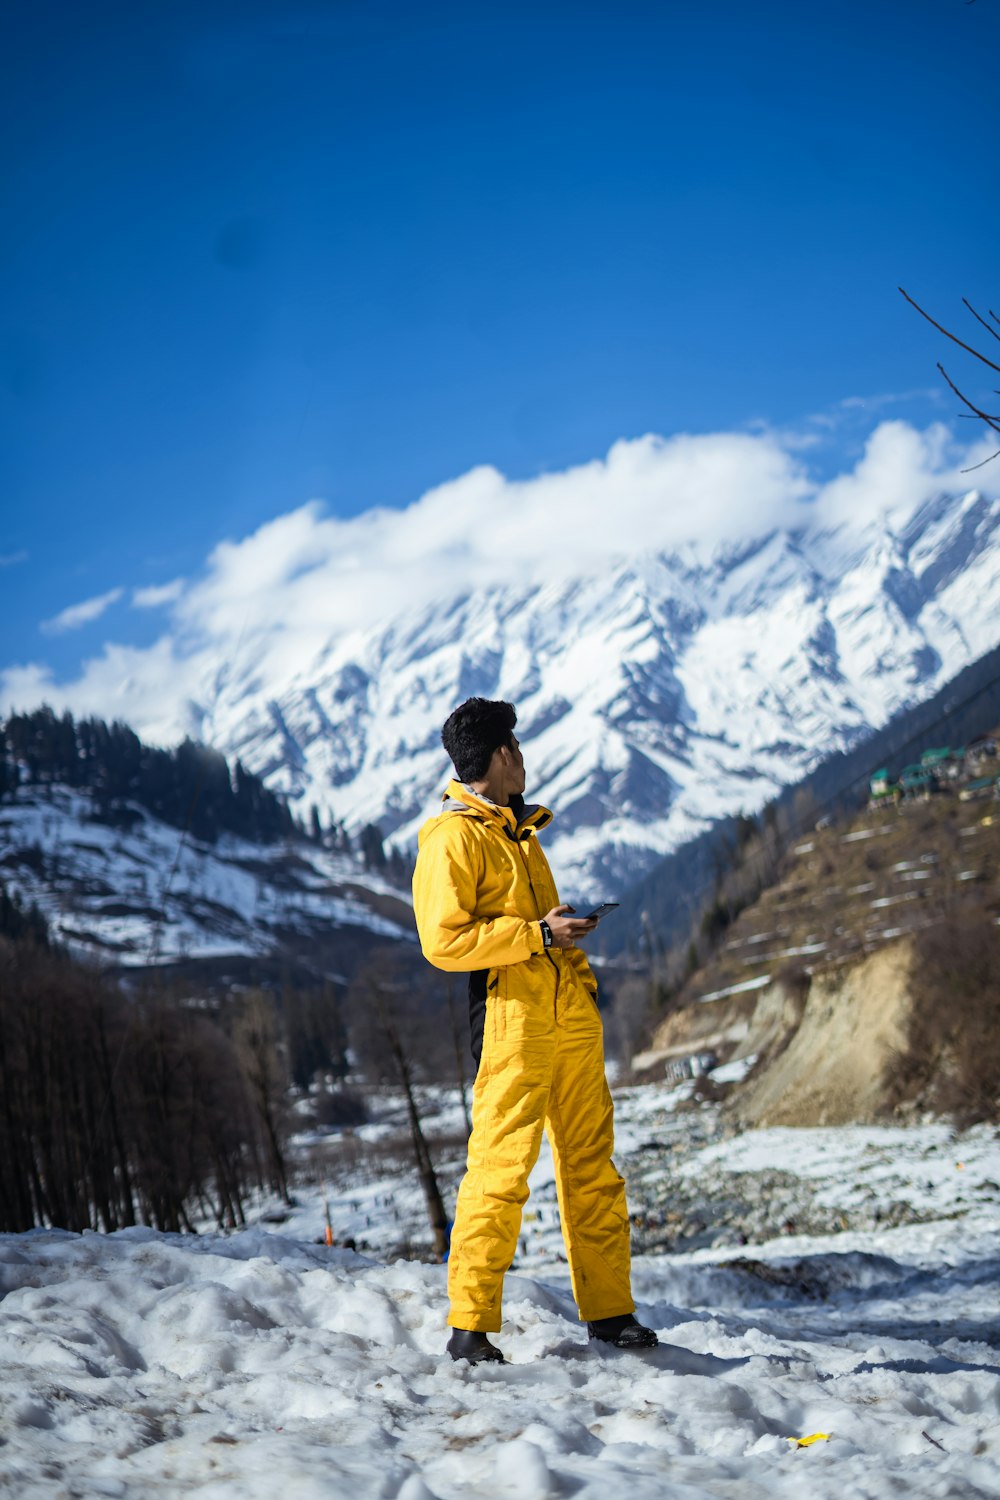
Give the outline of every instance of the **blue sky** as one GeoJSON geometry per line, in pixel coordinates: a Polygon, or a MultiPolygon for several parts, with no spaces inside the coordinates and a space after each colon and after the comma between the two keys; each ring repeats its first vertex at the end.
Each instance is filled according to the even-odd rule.
{"type": "MultiPolygon", "coordinates": [[[[829,4],[481,4],[224,3],[33,4],[7,9],[0,81],[5,166],[0,239],[0,665],[35,663],[35,682],[68,682],[110,642],[146,650],[177,625],[169,612],[221,542],[249,537],[283,516],[357,517],[374,506],[409,507],[428,490],[486,464],[515,482],[601,460],[616,442],[654,434],[772,433],[817,484],[851,468],[884,418],[922,429],[944,418],[962,441],[973,439],[933,368],[940,357],[978,394],[986,383],[900,300],[899,283],[960,328],[960,298],[997,306],[997,59],[1000,10],[992,0],[861,0],[829,4]]],[[[537,545],[558,545],[538,516],[537,545]]]]}

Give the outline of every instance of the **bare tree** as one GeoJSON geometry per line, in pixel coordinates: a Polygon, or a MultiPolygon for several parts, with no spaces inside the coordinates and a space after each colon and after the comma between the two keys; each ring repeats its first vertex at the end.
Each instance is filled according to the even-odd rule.
{"type": "Polygon", "coordinates": [[[392,1078],[404,1091],[415,1164],[425,1197],[435,1253],[443,1259],[448,1249],[448,1219],[422,1122],[415,1088],[422,1049],[418,1038],[430,1030],[417,983],[387,953],[374,958],[357,976],[349,995],[352,1043],[368,1069],[376,1076],[392,1078]]]}
{"type": "Polygon", "coordinates": [[[615,985],[606,1021],[607,1050],[626,1069],[630,1069],[633,1057],[647,1042],[655,1013],[656,975],[630,974],[615,985]]]}
{"type": "Polygon", "coordinates": [[[282,1146],[280,1120],[286,1081],[277,1050],[277,1028],[274,1004],[263,991],[252,991],[246,998],[244,1009],[234,1028],[234,1040],[241,1067],[263,1131],[270,1172],[271,1184],[286,1202],[290,1202],[287,1173],[282,1146]]]}
{"type": "MultiPolygon", "coordinates": [[[[940,332],[955,344],[993,371],[1000,374],[1000,365],[974,346],[966,342],[935,319],[900,286],[899,291],[908,303],[940,332]]],[[[968,397],[952,379],[939,360],[937,367],[950,388],[967,409],[963,416],[981,421],[993,432],[1000,435],[1000,414],[987,412],[968,397]]],[[[992,309],[988,309],[988,316],[984,317],[963,297],[963,304],[981,327],[1000,343],[1000,318],[992,309]]],[[[964,472],[971,472],[1000,457],[1000,447],[993,454],[964,472]]],[[[993,395],[1000,395],[1000,390],[994,390],[993,395]]]]}
{"type": "Polygon", "coordinates": [[[141,1221],[168,1231],[191,1231],[194,1215],[213,1216],[224,1226],[244,1223],[244,1199],[274,1144],[283,1173],[276,1094],[285,1081],[273,1048],[274,1021],[269,1012],[242,1018],[243,1058],[220,1025],[164,985],[149,985],[138,995],[127,995],[108,979],[41,942],[28,919],[17,938],[0,936],[0,1232],[19,1232],[38,1225],[112,1230],[141,1221]]]}

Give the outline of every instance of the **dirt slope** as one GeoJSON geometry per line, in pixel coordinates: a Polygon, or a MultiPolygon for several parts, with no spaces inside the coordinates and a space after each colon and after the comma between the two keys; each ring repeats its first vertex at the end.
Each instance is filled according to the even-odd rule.
{"type": "Polygon", "coordinates": [[[909,981],[911,945],[905,941],[883,947],[860,962],[814,974],[797,1027],[780,985],[763,991],[741,1051],[759,1053],[760,1063],[732,1098],[731,1113],[743,1123],[758,1125],[824,1125],[870,1120],[885,1114],[889,1084],[900,1053],[905,1050],[906,1025],[911,1006],[909,981]]]}

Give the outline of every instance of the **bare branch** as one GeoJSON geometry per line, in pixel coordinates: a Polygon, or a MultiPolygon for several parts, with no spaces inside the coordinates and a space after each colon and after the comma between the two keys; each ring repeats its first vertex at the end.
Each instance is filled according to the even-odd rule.
{"type": "MultiPolygon", "coordinates": [[[[983,421],[993,430],[1000,433],[1000,419],[995,418],[977,408],[957,387],[947,374],[942,365],[938,363],[938,369],[949,386],[975,417],[983,421]]],[[[997,451],[978,463],[960,471],[964,473],[971,473],[1000,457],[1000,448],[997,451]]]]}
{"type": "Polygon", "coordinates": [[[971,473],[985,466],[993,461],[1000,456],[1000,449],[999,449],[977,464],[969,467],[960,471],[962,473],[971,473]]]}
{"type": "Polygon", "coordinates": [[[1000,341],[1000,333],[989,324],[976,310],[967,299],[963,297],[963,303],[982,326],[994,337],[1000,341]]]}
{"type": "Polygon", "coordinates": [[[950,340],[977,358],[989,367],[1000,373],[1000,366],[989,359],[973,347],[967,344],[940,324],[915,301],[903,288],[897,288],[906,301],[911,305],[930,323],[950,340]]]}
{"type": "Polygon", "coordinates": [[[1000,419],[995,418],[981,410],[963,394],[950,378],[942,365],[938,363],[937,367],[950,388],[969,410],[973,415],[983,421],[994,430],[1000,433],[1000,419]]]}

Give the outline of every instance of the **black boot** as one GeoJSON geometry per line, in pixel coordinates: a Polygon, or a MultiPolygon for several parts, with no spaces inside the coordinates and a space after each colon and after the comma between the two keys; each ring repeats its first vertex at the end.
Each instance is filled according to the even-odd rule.
{"type": "Polygon", "coordinates": [[[492,1362],[504,1363],[504,1359],[501,1351],[489,1341],[485,1333],[458,1329],[453,1330],[447,1345],[447,1351],[453,1360],[466,1360],[473,1364],[492,1362]]]}
{"type": "Polygon", "coordinates": [[[638,1323],[633,1314],[629,1313],[588,1323],[589,1339],[610,1343],[619,1349],[647,1349],[657,1346],[658,1338],[654,1331],[638,1323]]]}

